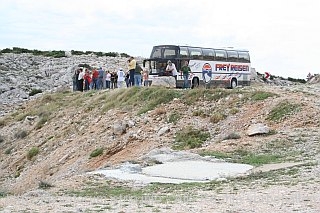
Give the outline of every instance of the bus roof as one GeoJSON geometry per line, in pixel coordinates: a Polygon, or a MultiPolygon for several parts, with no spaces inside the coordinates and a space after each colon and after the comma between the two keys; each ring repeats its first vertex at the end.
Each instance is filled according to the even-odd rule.
{"type": "Polygon", "coordinates": [[[232,50],[237,51],[250,52],[246,49],[236,49],[233,47],[223,47],[219,48],[205,47],[192,46],[186,45],[157,45],[153,47],[172,47],[170,48],[179,47],[195,48],[208,49],[223,50],[232,50]]]}

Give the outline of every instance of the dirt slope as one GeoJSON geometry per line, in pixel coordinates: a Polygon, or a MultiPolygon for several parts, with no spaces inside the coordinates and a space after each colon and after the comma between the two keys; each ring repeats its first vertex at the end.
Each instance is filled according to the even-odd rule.
{"type": "Polygon", "coordinates": [[[8,118],[2,118],[0,134],[2,141],[0,145],[0,185],[0,190],[19,194],[37,188],[40,181],[44,181],[57,185],[61,185],[79,174],[108,166],[113,166],[126,161],[139,161],[139,158],[154,148],[167,146],[171,147],[174,141],[175,134],[188,125],[204,131],[210,131],[211,136],[200,149],[190,150],[196,152],[200,150],[230,151],[242,148],[250,150],[256,150],[262,147],[266,142],[281,138],[286,138],[290,135],[303,132],[303,128],[318,129],[320,125],[320,103],[319,95],[320,87],[316,85],[309,86],[301,85],[286,87],[279,87],[260,85],[254,85],[250,87],[239,89],[249,93],[260,91],[271,92],[278,95],[260,101],[244,100],[242,94],[233,94],[215,101],[199,100],[191,105],[178,98],[166,104],[158,105],[155,109],[137,116],[138,106],[124,106],[103,111],[105,106],[104,99],[107,95],[118,91],[102,91],[88,94],[68,93],[61,99],[61,105],[54,112],[53,118],[44,123],[42,127],[38,127],[41,116],[25,115],[31,110],[38,107],[39,101],[44,108],[54,101],[46,96],[41,97],[37,100],[28,102],[8,118]],[[300,110],[295,112],[276,122],[266,119],[273,108],[283,101],[287,101],[300,106],[300,110]],[[248,137],[247,132],[248,127],[255,123],[263,123],[277,133],[261,137],[248,137]],[[222,112],[228,116],[217,123],[211,121],[209,116],[197,116],[195,112],[204,112],[208,114],[213,110],[222,112]],[[176,124],[167,122],[171,112],[179,112],[180,118],[176,124]],[[39,147],[39,154],[28,160],[27,154],[32,147],[39,147]],[[97,148],[103,148],[103,154],[97,157],[90,158],[90,154],[97,148]],[[237,139],[223,140],[229,133],[237,132],[241,137],[237,139]],[[158,131],[166,127],[165,133],[160,135],[158,131]],[[21,116],[23,120],[12,119],[21,116]],[[18,135],[26,131],[26,136],[18,135]],[[236,109],[235,113],[230,112],[236,109]]]}

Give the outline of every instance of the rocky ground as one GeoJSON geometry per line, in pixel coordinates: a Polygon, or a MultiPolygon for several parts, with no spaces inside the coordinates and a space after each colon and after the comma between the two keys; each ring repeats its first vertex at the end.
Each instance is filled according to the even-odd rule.
{"type": "MultiPolygon", "coordinates": [[[[59,95],[50,95],[52,91],[35,97],[35,100],[25,101],[15,109],[8,109],[0,121],[0,212],[182,212],[319,212],[320,184],[319,178],[320,170],[319,162],[320,158],[320,84],[294,84],[278,86],[255,83],[251,87],[240,88],[238,92],[210,101],[204,99],[191,105],[179,98],[141,114],[137,114],[137,108],[125,104],[116,108],[108,107],[109,98],[120,98],[130,90],[101,91],[81,94],[64,92],[59,95]],[[245,152],[281,156],[281,163],[263,165],[245,176],[202,184],[155,184],[143,186],[128,182],[120,182],[116,180],[107,180],[102,176],[87,173],[108,166],[115,166],[127,161],[147,165],[151,163],[140,159],[155,148],[171,147],[175,140],[176,134],[188,125],[211,133],[209,139],[199,148],[188,150],[193,153],[209,152],[226,153],[245,152]],[[275,107],[282,102],[288,102],[297,107],[279,121],[271,121],[267,119],[275,107]],[[269,92],[277,95],[258,101],[244,99],[246,93],[252,94],[258,91],[269,92]],[[254,124],[262,124],[269,129],[268,134],[249,136],[248,131],[254,124]],[[227,116],[218,122],[212,122],[212,117],[206,116],[212,112],[224,112],[227,116]],[[172,112],[179,112],[179,120],[175,123],[168,122],[168,118],[172,112]],[[34,147],[39,147],[39,154],[28,159],[27,151],[34,147]],[[93,150],[100,147],[104,148],[103,154],[93,158],[89,156],[93,150]],[[235,133],[240,137],[225,139],[230,133],[235,133]],[[52,112],[44,122],[40,122],[48,112],[52,112]],[[298,164],[280,166],[292,161],[298,164]]],[[[229,90],[219,90],[221,94],[229,90]]],[[[186,93],[193,91],[180,91],[186,93]]],[[[223,158],[228,161],[228,157],[223,158]]]]}

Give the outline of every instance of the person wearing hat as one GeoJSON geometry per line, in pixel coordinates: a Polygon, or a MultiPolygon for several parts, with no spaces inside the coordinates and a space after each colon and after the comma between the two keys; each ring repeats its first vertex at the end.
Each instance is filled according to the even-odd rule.
{"type": "Polygon", "coordinates": [[[177,76],[178,74],[175,64],[173,63],[169,60],[168,59],[166,70],[166,72],[169,72],[171,76],[172,75],[175,79],[176,82],[177,80],[177,76]]]}

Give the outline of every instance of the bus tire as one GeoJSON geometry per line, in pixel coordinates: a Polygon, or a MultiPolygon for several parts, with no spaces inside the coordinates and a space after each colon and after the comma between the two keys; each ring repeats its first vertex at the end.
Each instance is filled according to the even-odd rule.
{"type": "Polygon", "coordinates": [[[194,88],[198,88],[199,86],[199,79],[197,78],[193,78],[192,80],[192,84],[191,88],[193,89],[194,88]]]}
{"type": "Polygon", "coordinates": [[[231,81],[231,87],[230,85],[231,89],[233,89],[237,87],[237,81],[234,77],[231,81]]]}

